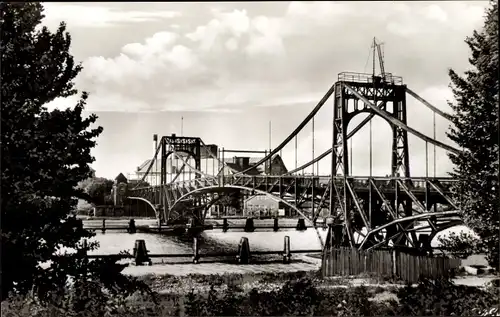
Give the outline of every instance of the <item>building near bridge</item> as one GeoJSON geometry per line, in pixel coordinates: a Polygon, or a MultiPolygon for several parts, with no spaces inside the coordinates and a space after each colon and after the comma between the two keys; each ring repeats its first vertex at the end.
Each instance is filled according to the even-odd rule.
{"type": "MultiPolygon", "coordinates": [[[[146,175],[145,181],[152,185],[160,185],[161,160],[156,159],[154,160],[147,160],[137,167],[136,171],[128,177],[129,181],[142,179],[146,175]]],[[[187,166],[183,167],[183,162],[171,155],[166,162],[167,183],[173,180],[180,181],[194,179],[197,175],[187,166]]],[[[232,157],[220,159],[226,163],[227,168],[224,169],[224,174],[229,175],[243,171],[248,168],[253,166],[264,157],[249,157],[236,156],[232,157]]],[[[282,159],[278,154],[271,159],[271,163],[264,163],[252,170],[247,172],[248,175],[282,175],[288,171],[282,159]]],[[[212,176],[217,175],[222,167],[220,162],[209,155],[202,155],[200,162],[200,170],[207,175],[212,176]]],[[[182,158],[194,167],[196,163],[185,153],[182,158]]]]}
{"type": "MultiPolygon", "coordinates": [[[[288,172],[288,171],[282,159],[279,155],[276,155],[271,159],[271,163],[264,163],[253,169],[247,172],[246,174],[251,175],[281,175],[288,172]]],[[[236,173],[241,172],[251,167],[256,165],[263,157],[241,157],[235,156],[231,158],[225,158],[224,160],[228,168],[225,172],[226,175],[230,175],[236,173]]]]}
{"type": "Polygon", "coordinates": [[[248,217],[253,217],[258,218],[280,216],[285,216],[285,208],[284,204],[277,199],[266,195],[254,195],[244,200],[243,212],[243,216],[248,217]]]}

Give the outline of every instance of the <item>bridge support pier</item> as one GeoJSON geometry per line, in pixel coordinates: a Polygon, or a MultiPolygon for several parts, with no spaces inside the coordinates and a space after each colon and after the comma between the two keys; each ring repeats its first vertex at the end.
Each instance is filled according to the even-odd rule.
{"type": "Polygon", "coordinates": [[[130,219],[128,228],[127,229],[128,233],[132,234],[136,233],[135,219],[134,221],[134,219],[130,219]]]}
{"type": "Polygon", "coordinates": [[[307,230],[307,226],[305,224],[305,219],[301,218],[299,218],[297,223],[296,230],[299,231],[303,231],[307,230]]]}
{"type": "Polygon", "coordinates": [[[254,219],[252,218],[247,218],[246,221],[244,229],[245,232],[254,232],[255,230],[254,219]]]}

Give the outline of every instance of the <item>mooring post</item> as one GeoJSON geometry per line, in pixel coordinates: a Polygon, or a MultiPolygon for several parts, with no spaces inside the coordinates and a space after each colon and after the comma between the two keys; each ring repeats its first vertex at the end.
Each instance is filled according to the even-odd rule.
{"type": "Polygon", "coordinates": [[[106,230],[106,229],[105,226],[106,228],[105,223],[106,219],[103,219],[102,222],[102,233],[104,234],[106,230]]]}
{"type": "Polygon", "coordinates": [[[148,251],[149,252],[146,248],[145,240],[141,239],[135,241],[135,245],[133,249],[133,255],[135,260],[135,264],[138,266],[142,265],[144,262],[148,262],[149,265],[152,265],[152,262],[148,255],[148,251]]]}
{"type": "Polygon", "coordinates": [[[194,252],[193,258],[193,262],[194,264],[198,264],[199,262],[199,248],[198,237],[193,237],[193,254],[194,252]]]}
{"type": "Polygon", "coordinates": [[[289,236],[285,236],[284,239],[284,245],[283,258],[283,262],[284,264],[288,264],[290,261],[291,256],[290,247],[290,238],[289,236]]]}
{"type": "Polygon", "coordinates": [[[135,220],[134,219],[130,219],[129,224],[129,226],[127,230],[130,234],[135,234],[136,232],[135,220]]]}
{"type": "Polygon", "coordinates": [[[249,264],[250,260],[250,252],[249,241],[247,237],[242,237],[239,244],[238,249],[237,261],[241,264],[249,264]]]}
{"type": "Polygon", "coordinates": [[[275,216],[274,221],[273,231],[276,232],[279,230],[279,221],[277,217],[276,218],[275,216]]]}
{"type": "Polygon", "coordinates": [[[305,219],[301,218],[299,218],[297,223],[296,230],[300,231],[304,231],[308,229],[307,228],[305,224],[305,219]]]}
{"type": "Polygon", "coordinates": [[[227,232],[229,227],[227,218],[224,218],[223,220],[223,224],[222,228],[223,232],[227,232]]]}
{"type": "Polygon", "coordinates": [[[87,239],[83,239],[82,244],[82,252],[85,257],[87,256],[88,250],[88,243],[87,239]]]}
{"type": "Polygon", "coordinates": [[[254,221],[254,219],[250,217],[251,218],[247,218],[246,221],[244,229],[245,232],[254,232],[255,228],[254,221]]]}

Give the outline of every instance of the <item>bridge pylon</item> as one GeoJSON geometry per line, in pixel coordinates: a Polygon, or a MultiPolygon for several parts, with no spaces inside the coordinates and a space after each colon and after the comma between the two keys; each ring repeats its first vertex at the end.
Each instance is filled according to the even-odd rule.
{"type": "MultiPolygon", "coordinates": [[[[342,241],[331,241],[335,243],[354,245],[354,232],[359,230],[362,222],[372,228],[375,218],[385,217],[385,212],[381,206],[380,198],[372,194],[371,181],[369,185],[369,196],[362,200],[353,192],[349,160],[348,139],[347,127],[352,119],[360,113],[370,113],[369,120],[378,113],[373,107],[380,109],[392,118],[407,124],[406,98],[406,88],[401,77],[393,76],[387,73],[382,76],[358,73],[340,73],[334,89],[333,141],[331,166],[333,181],[331,182],[330,197],[330,211],[332,216],[337,219],[342,219],[344,226],[342,241]],[[372,106],[368,105],[366,101],[372,102],[372,106]],[[356,224],[356,218],[362,218],[356,224]]],[[[391,125],[392,131],[392,151],[391,178],[410,178],[410,173],[408,143],[408,134],[406,130],[397,125],[391,125]]],[[[402,208],[405,216],[412,216],[412,199],[408,197],[399,199],[397,197],[390,202],[397,214],[402,208]]],[[[388,234],[395,233],[396,227],[387,228],[388,234]]]]}

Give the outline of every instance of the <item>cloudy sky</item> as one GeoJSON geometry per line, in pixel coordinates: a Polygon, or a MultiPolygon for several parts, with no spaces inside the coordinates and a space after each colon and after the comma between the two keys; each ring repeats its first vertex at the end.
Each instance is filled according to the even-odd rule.
{"type": "MultiPolygon", "coordinates": [[[[409,87],[440,109],[450,110],[446,101],[451,99],[447,69],[451,67],[460,72],[468,67],[468,49],[463,39],[482,26],[486,1],[408,2],[398,1],[374,2],[311,2],[117,3],[46,3],[44,24],[54,30],[61,21],[66,21],[73,38],[72,52],[77,60],[83,63],[84,69],[77,79],[77,87],[90,93],[87,110],[99,115],[98,124],[105,128],[93,153],[97,160],[93,165],[99,176],[114,177],[120,172],[127,174],[153,155],[153,135],[181,134],[181,117],[184,117],[183,133],[187,136],[199,136],[207,143],[214,143],[229,149],[269,149],[269,121],[272,121],[271,147],[275,146],[288,136],[313,108],[343,71],[372,73],[370,46],[373,36],[383,42],[386,71],[403,77],[409,87]]],[[[373,174],[380,175],[390,174],[390,128],[384,120],[375,118],[372,126],[373,174]]],[[[329,100],[315,119],[315,154],[323,153],[331,143],[333,101],[329,100]]],[[[353,138],[353,174],[369,175],[369,129],[368,125],[353,138]]],[[[433,133],[433,117],[431,111],[408,96],[408,124],[431,137],[433,133]]],[[[409,136],[412,175],[425,176],[425,142],[409,136]]],[[[308,161],[312,158],[312,128],[310,123],[298,136],[298,164],[308,161]]],[[[445,151],[437,148],[437,175],[444,175],[451,169],[445,151]]],[[[436,139],[451,144],[444,135],[449,123],[436,116],[436,139]]],[[[289,168],[295,165],[293,142],[282,151],[289,168]]],[[[55,100],[48,108],[66,108],[75,104],[74,99],[55,100]]],[[[330,174],[329,159],[319,166],[320,174],[330,174]]],[[[429,171],[433,174],[433,147],[429,147],[429,171]]],[[[350,123],[349,130],[364,118],[361,114],[350,123]]]]}

